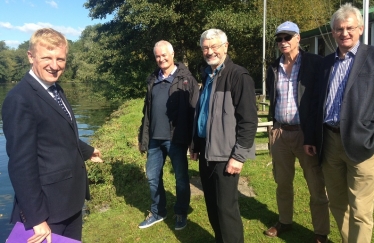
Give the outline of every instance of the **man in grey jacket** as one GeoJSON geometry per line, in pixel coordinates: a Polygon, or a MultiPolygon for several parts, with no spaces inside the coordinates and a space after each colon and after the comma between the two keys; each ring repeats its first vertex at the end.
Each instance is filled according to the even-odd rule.
{"type": "Polygon", "coordinates": [[[194,125],[194,146],[192,150],[191,158],[196,160],[199,156],[199,170],[209,219],[215,234],[216,243],[240,243],[244,242],[243,226],[238,205],[238,192],[237,188],[240,174],[244,162],[249,158],[255,158],[255,151],[254,140],[258,124],[254,82],[246,69],[233,63],[227,54],[228,46],[227,35],[220,29],[210,29],[201,34],[200,43],[204,58],[208,65],[203,74],[203,90],[196,106],[196,113],[194,125]]]}

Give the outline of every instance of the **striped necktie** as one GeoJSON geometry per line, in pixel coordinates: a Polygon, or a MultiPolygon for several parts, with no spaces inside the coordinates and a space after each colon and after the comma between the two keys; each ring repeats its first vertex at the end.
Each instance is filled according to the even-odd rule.
{"type": "Polygon", "coordinates": [[[70,115],[62,101],[61,96],[59,94],[55,85],[53,85],[48,88],[53,94],[54,95],[54,99],[59,105],[66,114],[70,119],[71,121],[72,119],[70,115]]]}

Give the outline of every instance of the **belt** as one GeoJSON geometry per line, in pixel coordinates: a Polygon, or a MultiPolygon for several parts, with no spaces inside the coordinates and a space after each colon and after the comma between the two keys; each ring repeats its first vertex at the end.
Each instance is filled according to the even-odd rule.
{"type": "Polygon", "coordinates": [[[279,127],[283,130],[288,131],[299,131],[300,129],[300,125],[298,124],[294,125],[284,124],[279,123],[279,127]]]}
{"type": "Polygon", "coordinates": [[[326,128],[334,133],[340,133],[340,127],[337,127],[331,126],[326,123],[324,123],[324,127],[326,128]]]}

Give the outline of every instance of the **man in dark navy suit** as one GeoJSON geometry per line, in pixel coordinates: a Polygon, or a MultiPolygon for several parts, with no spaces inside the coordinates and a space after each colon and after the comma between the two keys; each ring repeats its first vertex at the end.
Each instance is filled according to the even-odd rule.
{"type": "Polygon", "coordinates": [[[73,112],[60,86],[56,83],[65,69],[68,50],[68,42],[62,34],[50,28],[38,29],[31,37],[29,49],[27,53],[29,61],[32,65],[31,69],[15,87],[7,95],[2,106],[3,129],[7,142],[6,147],[9,158],[8,168],[10,177],[15,193],[14,207],[11,218],[12,223],[19,221],[24,223],[26,229],[34,229],[34,235],[28,239],[28,243],[38,243],[46,239],[47,243],[51,243],[51,232],[81,241],[82,227],[82,209],[85,199],[89,199],[87,175],[84,161],[88,159],[97,162],[102,162],[100,151],[90,146],[79,139],[78,131],[73,112]]]}
{"type": "Polygon", "coordinates": [[[330,202],[329,207],[335,219],[342,238],[342,243],[372,243],[374,188],[374,104],[373,100],[374,94],[374,47],[363,44],[359,40],[364,28],[364,21],[359,10],[348,3],[341,6],[333,15],[330,22],[333,36],[338,46],[335,52],[325,57],[322,61],[319,73],[320,76],[316,84],[310,117],[310,128],[305,136],[304,151],[310,155],[318,154],[322,166],[328,197],[330,202]]]}

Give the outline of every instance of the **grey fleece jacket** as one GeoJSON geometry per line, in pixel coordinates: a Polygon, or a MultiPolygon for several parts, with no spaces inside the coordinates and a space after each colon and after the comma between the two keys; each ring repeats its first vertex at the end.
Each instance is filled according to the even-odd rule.
{"type": "MultiPolygon", "coordinates": [[[[209,104],[209,112],[207,124],[207,136],[205,140],[205,158],[209,161],[216,161],[218,162],[227,161],[232,158],[244,163],[248,158],[255,158],[255,149],[254,140],[257,129],[258,122],[254,82],[246,69],[233,63],[231,59],[227,55],[223,67],[214,79],[209,104]]],[[[193,152],[200,152],[199,146],[201,140],[197,136],[197,122],[200,111],[200,102],[198,101],[196,107],[196,112],[194,130],[194,145],[193,152]]],[[[206,76],[202,76],[205,85],[206,76]]]]}

